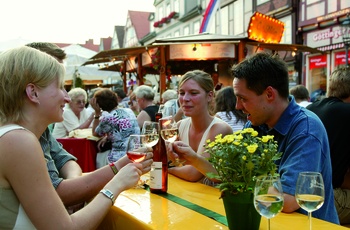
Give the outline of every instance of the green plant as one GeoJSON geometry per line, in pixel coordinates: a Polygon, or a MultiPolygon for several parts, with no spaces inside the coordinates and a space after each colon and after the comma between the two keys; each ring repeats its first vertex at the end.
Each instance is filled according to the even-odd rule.
{"type": "Polygon", "coordinates": [[[253,192],[254,188],[255,178],[260,175],[275,174],[277,169],[276,160],[280,159],[282,153],[278,152],[278,146],[276,141],[273,140],[274,136],[270,135],[259,137],[257,131],[252,128],[247,128],[225,136],[220,135],[216,136],[214,141],[207,140],[205,147],[210,156],[208,159],[212,164],[218,173],[208,173],[208,178],[214,178],[220,181],[219,188],[222,193],[227,192],[235,193],[244,192],[253,192]]]}

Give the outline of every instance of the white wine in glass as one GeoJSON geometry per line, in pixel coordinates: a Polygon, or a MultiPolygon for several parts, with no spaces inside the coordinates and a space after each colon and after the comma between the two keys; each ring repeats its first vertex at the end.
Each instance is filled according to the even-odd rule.
{"type": "Polygon", "coordinates": [[[312,212],[319,209],[323,205],[325,196],[324,189],[324,185],[323,178],[321,174],[317,172],[300,172],[298,178],[296,186],[295,197],[297,202],[301,208],[308,212],[309,224],[309,229],[312,230],[312,212]]]}
{"type": "MultiPolygon", "coordinates": [[[[159,119],[160,123],[160,130],[162,139],[167,143],[172,143],[177,140],[178,136],[178,129],[176,121],[175,121],[173,116],[169,116],[159,119]]],[[[184,162],[184,161],[181,162],[178,157],[177,159],[176,157],[175,162],[170,162],[169,166],[182,166],[184,162]]]]}
{"type": "Polygon", "coordinates": [[[268,176],[258,177],[255,184],[254,193],[254,204],[255,208],[259,214],[267,218],[268,222],[268,230],[270,230],[270,219],[274,217],[279,213],[280,213],[283,208],[284,200],[282,187],[281,182],[279,176],[266,175],[268,176]]]}
{"type": "Polygon", "coordinates": [[[141,132],[142,135],[145,135],[145,138],[144,143],[145,143],[147,147],[151,147],[155,146],[158,142],[159,138],[159,122],[145,121],[141,132]]]}

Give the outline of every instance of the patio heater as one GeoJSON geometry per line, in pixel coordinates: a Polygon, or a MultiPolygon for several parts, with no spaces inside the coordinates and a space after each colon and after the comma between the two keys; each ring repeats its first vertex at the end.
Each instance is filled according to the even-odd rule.
{"type": "Polygon", "coordinates": [[[348,53],[350,42],[350,17],[348,13],[347,16],[345,20],[341,23],[342,32],[342,37],[345,47],[345,59],[346,67],[349,67],[348,58],[348,53]]]}

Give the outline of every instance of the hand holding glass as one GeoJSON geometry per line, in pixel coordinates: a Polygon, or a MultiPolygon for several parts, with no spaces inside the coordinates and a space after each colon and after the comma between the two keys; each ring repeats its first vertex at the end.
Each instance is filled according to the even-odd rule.
{"type": "MultiPolygon", "coordinates": [[[[172,143],[177,140],[178,134],[178,129],[177,124],[174,119],[173,116],[169,116],[162,118],[158,121],[160,121],[160,126],[161,136],[165,142],[172,143]]],[[[180,162],[178,157],[175,161],[169,164],[171,166],[179,166],[183,164],[185,162],[180,162]]]]}
{"type": "Polygon", "coordinates": [[[283,208],[284,201],[282,187],[279,176],[273,176],[269,175],[267,176],[259,177],[256,181],[254,192],[254,205],[259,214],[267,218],[268,222],[268,230],[270,230],[270,219],[276,216],[283,208]]]}
{"type": "Polygon", "coordinates": [[[159,138],[159,122],[145,121],[143,125],[142,131],[141,134],[144,135],[145,135],[145,143],[147,147],[151,147],[155,146],[158,142],[159,138]]]}
{"type": "Polygon", "coordinates": [[[324,184],[323,179],[321,174],[317,172],[300,172],[297,180],[295,196],[297,202],[301,208],[308,212],[309,222],[309,229],[312,230],[312,217],[311,213],[314,211],[319,209],[323,205],[325,196],[324,189],[324,184]]]}
{"type": "Polygon", "coordinates": [[[140,162],[145,159],[147,150],[147,147],[145,139],[146,139],[145,135],[130,135],[128,140],[127,149],[127,155],[130,160],[134,162],[140,162]]]}

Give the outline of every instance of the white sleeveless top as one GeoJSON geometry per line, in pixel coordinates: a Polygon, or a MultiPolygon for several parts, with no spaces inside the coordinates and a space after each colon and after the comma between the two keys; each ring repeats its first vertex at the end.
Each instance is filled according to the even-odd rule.
{"type": "MultiPolygon", "coordinates": [[[[12,188],[6,188],[0,187],[0,229],[28,230],[32,230],[36,229],[31,222],[26,214],[15,193],[12,188]]],[[[8,125],[0,127],[0,138],[5,134],[13,130],[20,129],[26,129],[22,127],[17,125],[8,125]]]]}
{"type": "MultiPolygon", "coordinates": [[[[189,144],[189,130],[191,123],[191,118],[187,117],[189,118],[182,119],[179,126],[179,135],[182,141],[188,144],[189,144]]],[[[216,117],[214,117],[214,118],[208,127],[203,134],[200,142],[197,148],[197,153],[201,154],[205,150],[204,147],[204,143],[205,145],[207,138],[208,140],[207,136],[211,128],[215,123],[219,122],[223,122],[222,120],[216,117]]]]}

